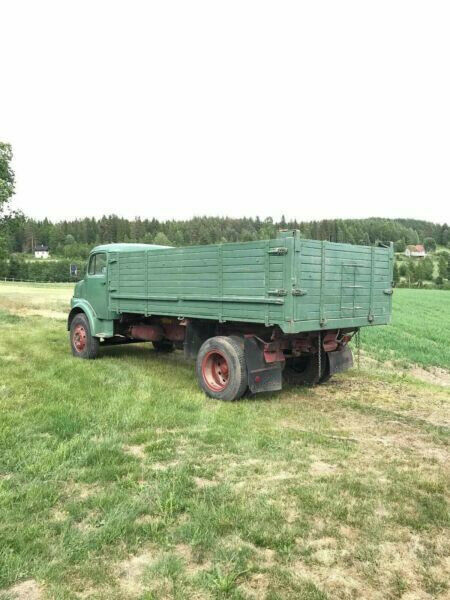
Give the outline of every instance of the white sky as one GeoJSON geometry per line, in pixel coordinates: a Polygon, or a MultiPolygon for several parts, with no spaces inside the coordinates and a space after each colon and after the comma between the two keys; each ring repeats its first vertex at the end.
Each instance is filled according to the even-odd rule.
{"type": "Polygon", "coordinates": [[[421,218],[438,222],[450,221],[450,2],[429,0],[325,1],[206,0],[50,1],[0,0],[0,139],[14,145],[17,192],[13,205],[31,216],[55,220],[114,213],[129,217],[188,218],[194,215],[266,216],[308,219],[378,216],[421,218]]]}

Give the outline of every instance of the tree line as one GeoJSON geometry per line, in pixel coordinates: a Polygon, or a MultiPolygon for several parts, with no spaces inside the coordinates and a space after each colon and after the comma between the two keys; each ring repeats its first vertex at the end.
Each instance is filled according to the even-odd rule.
{"type": "Polygon", "coordinates": [[[437,245],[449,246],[450,232],[447,224],[441,225],[419,220],[370,218],[362,219],[307,221],[291,220],[287,221],[284,217],[280,220],[254,218],[198,217],[182,221],[160,221],[156,219],[125,219],[115,215],[105,216],[99,219],[89,218],[53,223],[49,219],[39,220],[31,219],[20,213],[15,213],[4,219],[3,236],[9,253],[31,253],[36,245],[41,244],[48,246],[53,256],[72,257],[86,257],[93,246],[104,243],[119,242],[140,242],[176,246],[199,245],[275,238],[279,229],[299,229],[305,238],[367,245],[394,242],[397,251],[403,251],[406,245],[424,243],[431,249],[437,245]]]}

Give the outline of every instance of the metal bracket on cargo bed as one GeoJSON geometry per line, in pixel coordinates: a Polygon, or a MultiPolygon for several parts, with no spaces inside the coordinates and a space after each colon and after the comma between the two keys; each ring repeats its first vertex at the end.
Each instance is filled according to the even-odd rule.
{"type": "Polygon", "coordinates": [[[268,290],[268,295],[281,296],[285,296],[287,295],[287,291],[284,289],[276,289],[272,290],[268,290]]]}
{"type": "Polygon", "coordinates": [[[385,289],[384,288],[383,293],[387,295],[392,295],[393,293],[393,289],[389,288],[390,289],[385,289]]]}
{"type": "Polygon", "coordinates": [[[302,296],[307,294],[307,291],[298,288],[294,288],[291,293],[292,293],[293,296],[302,296]]]}
{"type": "Polygon", "coordinates": [[[268,250],[268,253],[272,255],[286,255],[288,252],[288,248],[286,247],[275,247],[277,248],[272,248],[268,250]]]}

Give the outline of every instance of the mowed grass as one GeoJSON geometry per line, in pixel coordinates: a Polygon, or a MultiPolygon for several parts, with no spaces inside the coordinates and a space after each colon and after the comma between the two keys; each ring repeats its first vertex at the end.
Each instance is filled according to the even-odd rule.
{"type": "Polygon", "coordinates": [[[50,284],[46,283],[38,284],[34,284],[15,282],[4,282],[0,281],[0,307],[23,316],[34,315],[38,315],[50,318],[54,318],[65,319],[70,308],[70,299],[73,293],[73,284],[60,283],[58,284],[50,284]]]}
{"type": "MultiPolygon", "coordinates": [[[[42,599],[88,598],[109,599],[199,598],[336,599],[445,598],[449,591],[448,453],[449,389],[386,371],[354,370],[312,390],[298,387],[229,404],[210,401],[197,389],[192,363],[185,363],[180,353],[160,357],[146,344],[103,349],[95,362],[71,358],[63,320],[14,313],[9,300],[5,311],[0,288],[0,591],[0,597],[42,599]]],[[[52,301],[50,290],[44,304],[52,301]]]]}

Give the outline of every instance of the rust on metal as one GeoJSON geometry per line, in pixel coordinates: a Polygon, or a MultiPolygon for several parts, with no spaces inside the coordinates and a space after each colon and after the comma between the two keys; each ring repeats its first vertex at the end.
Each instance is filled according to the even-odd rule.
{"type": "Polygon", "coordinates": [[[73,335],[73,342],[75,349],[79,352],[83,352],[86,346],[87,342],[87,336],[86,331],[84,325],[79,324],[74,328],[73,335]]]}
{"type": "Polygon", "coordinates": [[[202,367],[201,365],[203,379],[206,384],[211,390],[216,392],[224,390],[229,382],[229,375],[230,371],[227,359],[223,353],[217,350],[213,350],[205,355],[202,362],[202,367]]]}
{"type": "Polygon", "coordinates": [[[133,325],[130,329],[130,336],[134,339],[138,339],[144,341],[161,341],[164,337],[164,332],[161,326],[157,325],[151,325],[141,324],[139,325],[133,325]]]}

